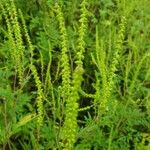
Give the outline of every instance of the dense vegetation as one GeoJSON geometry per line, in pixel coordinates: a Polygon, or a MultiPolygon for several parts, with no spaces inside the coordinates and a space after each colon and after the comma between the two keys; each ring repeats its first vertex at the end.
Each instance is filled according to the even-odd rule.
{"type": "Polygon", "coordinates": [[[150,0],[44,0],[0,0],[0,101],[0,149],[3,150],[109,150],[150,150],[150,46],[150,0]]]}

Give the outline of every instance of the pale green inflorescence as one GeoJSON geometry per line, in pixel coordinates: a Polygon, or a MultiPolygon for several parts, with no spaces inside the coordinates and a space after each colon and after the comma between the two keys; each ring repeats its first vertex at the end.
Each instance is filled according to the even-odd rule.
{"type": "Polygon", "coordinates": [[[43,107],[43,95],[42,84],[40,80],[36,69],[34,65],[32,64],[31,63],[30,68],[34,77],[35,83],[36,81],[36,86],[38,90],[37,91],[37,95],[38,93],[37,98],[37,104],[38,118],[37,119],[38,127],[41,127],[43,123],[43,110],[44,112],[43,107]]]}
{"type": "MultiPolygon", "coordinates": [[[[84,39],[86,31],[87,23],[87,11],[86,7],[87,3],[86,0],[83,0],[81,4],[81,17],[79,21],[80,25],[79,29],[78,45],[76,51],[76,58],[75,62],[76,66],[75,71],[74,69],[71,85],[71,87],[64,87],[70,89],[69,94],[66,100],[65,114],[65,118],[63,132],[63,141],[64,141],[63,145],[64,149],[68,150],[72,150],[74,146],[75,140],[76,142],[77,126],[77,118],[79,106],[78,105],[79,95],[79,91],[81,88],[81,83],[83,79],[82,76],[84,72],[83,65],[84,53],[85,45],[85,41],[84,39]]],[[[66,30],[60,30],[64,31],[60,33],[65,35],[62,35],[62,37],[66,35],[63,32],[66,30]]],[[[65,62],[67,57],[68,59],[68,56],[67,55],[66,58],[64,56],[64,60],[65,62]]],[[[64,44],[65,43],[62,43],[62,48],[64,44]]],[[[63,23],[59,25],[64,25],[63,23]]],[[[59,20],[62,20],[60,17],[59,20]]],[[[68,76],[67,76],[68,78],[70,77],[68,76]]],[[[63,72],[62,73],[63,75],[63,72]]]]}
{"type": "Polygon", "coordinates": [[[124,38],[125,30],[126,22],[126,18],[127,17],[123,16],[121,18],[120,28],[116,42],[115,49],[115,54],[114,54],[112,62],[110,67],[110,71],[108,79],[108,88],[109,86],[108,91],[108,96],[107,96],[108,98],[110,94],[113,87],[113,80],[115,76],[115,71],[117,70],[117,66],[119,62],[120,54],[122,50],[123,47],[122,46],[124,38]]]}
{"type": "Polygon", "coordinates": [[[22,37],[20,24],[19,24],[18,20],[18,16],[16,8],[13,0],[9,0],[7,1],[3,1],[3,4],[1,4],[2,11],[4,15],[6,22],[8,30],[8,34],[10,50],[12,61],[18,74],[19,79],[19,83],[21,86],[24,80],[24,61],[24,49],[22,37]]]}
{"type": "Polygon", "coordinates": [[[69,63],[69,59],[67,54],[68,50],[68,45],[67,34],[65,26],[65,23],[63,15],[61,8],[57,2],[55,6],[56,9],[57,19],[59,23],[60,34],[61,44],[61,60],[62,76],[62,98],[63,96],[64,100],[67,100],[67,96],[69,95],[70,89],[70,75],[71,73],[69,63]]]}

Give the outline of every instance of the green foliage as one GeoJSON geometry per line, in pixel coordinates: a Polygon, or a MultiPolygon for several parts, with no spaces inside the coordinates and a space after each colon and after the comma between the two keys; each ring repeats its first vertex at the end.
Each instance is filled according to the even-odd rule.
{"type": "Polygon", "coordinates": [[[34,0],[30,1],[20,0],[1,0],[0,3],[0,105],[0,149],[4,150],[8,149],[16,150],[20,149],[27,150],[63,150],[92,150],[119,150],[149,150],[150,148],[150,53],[150,44],[149,40],[150,34],[150,17],[149,0],[135,0],[131,1],[127,0],[97,0],[93,1],[83,0],[62,0],[58,1],[44,0],[34,0]]]}

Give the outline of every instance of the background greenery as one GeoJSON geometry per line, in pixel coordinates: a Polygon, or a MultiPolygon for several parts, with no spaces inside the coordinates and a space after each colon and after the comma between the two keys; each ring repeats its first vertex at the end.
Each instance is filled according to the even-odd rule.
{"type": "Polygon", "coordinates": [[[23,0],[1,0],[0,3],[0,100],[0,149],[5,150],[59,150],[63,149],[68,150],[119,150],[150,150],[150,53],[150,0],[56,0],[33,0],[29,1],[23,0]]]}

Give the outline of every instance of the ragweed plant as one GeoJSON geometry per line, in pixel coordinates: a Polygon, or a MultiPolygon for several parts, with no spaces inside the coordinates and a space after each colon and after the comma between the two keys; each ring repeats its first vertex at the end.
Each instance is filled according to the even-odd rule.
{"type": "Polygon", "coordinates": [[[59,23],[60,34],[61,44],[61,60],[62,76],[62,88],[61,86],[62,92],[62,96],[65,101],[66,101],[68,96],[70,92],[70,75],[71,75],[69,62],[68,51],[68,42],[66,29],[65,24],[65,22],[61,8],[57,2],[55,5],[57,18],[59,23]]]}
{"type": "MultiPolygon", "coordinates": [[[[7,1],[4,6],[2,4],[1,7],[3,9],[3,13],[5,17],[8,29],[8,36],[10,43],[11,52],[12,56],[12,61],[13,63],[16,67],[18,73],[19,79],[19,83],[20,85],[23,84],[24,78],[24,67],[23,69],[24,63],[24,48],[22,36],[20,24],[18,20],[18,16],[17,10],[15,6],[15,4],[13,0],[9,0],[11,1],[7,1]],[[10,2],[10,5],[7,3],[10,2]]],[[[33,51],[33,46],[32,46],[30,38],[28,34],[24,19],[22,14],[20,10],[19,11],[19,12],[23,26],[23,27],[25,34],[26,39],[28,44],[31,56],[30,59],[30,64],[31,62],[30,68],[34,77],[38,91],[37,94],[38,94],[37,99],[38,118],[38,126],[41,126],[43,121],[43,96],[42,85],[40,79],[39,79],[37,71],[35,67],[32,63],[33,51]]]]}
{"type": "Polygon", "coordinates": [[[29,48],[30,54],[30,63],[33,64],[33,57],[34,55],[33,50],[34,50],[33,46],[31,42],[31,40],[29,36],[27,28],[24,17],[23,16],[22,12],[19,8],[19,15],[21,19],[22,24],[24,32],[25,38],[27,42],[29,48]]]}
{"type": "Polygon", "coordinates": [[[99,0],[91,1],[83,0],[57,1],[45,0],[41,1],[11,0],[0,0],[0,78],[1,82],[0,87],[0,149],[59,149],[74,150],[95,149],[116,149],[140,149],[149,148],[150,97],[149,91],[150,87],[149,76],[150,72],[149,65],[149,18],[149,0],[137,0],[129,3],[129,0],[99,0]]]}
{"type": "Polygon", "coordinates": [[[36,69],[34,65],[32,64],[31,63],[30,68],[31,70],[35,80],[37,89],[38,89],[37,92],[38,96],[37,97],[37,104],[38,118],[37,119],[38,127],[41,127],[43,123],[43,101],[44,97],[42,87],[41,81],[40,80],[36,69]]]}
{"type": "Polygon", "coordinates": [[[96,74],[96,81],[95,88],[96,90],[94,103],[96,104],[94,105],[98,107],[94,109],[96,109],[96,113],[98,114],[99,117],[100,113],[102,113],[102,110],[107,110],[107,88],[108,90],[107,83],[108,85],[107,78],[107,74],[106,59],[105,61],[106,54],[103,44],[104,44],[102,40],[99,39],[99,34],[98,25],[96,28],[96,54],[95,59],[93,55],[91,55],[92,57],[92,59],[95,65],[97,66],[98,70],[95,74],[96,74]],[[102,87],[100,84],[100,75],[102,79],[102,87]],[[100,88],[101,86],[101,90],[100,88]]]}
{"type": "Polygon", "coordinates": [[[44,96],[42,86],[42,82],[41,82],[39,77],[38,74],[37,70],[33,63],[33,58],[34,54],[33,50],[34,50],[33,46],[31,42],[31,40],[28,33],[25,21],[22,13],[20,9],[19,12],[19,14],[21,18],[22,23],[24,31],[24,32],[26,39],[29,49],[30,53],[30,65],[29,69],[30,68],[36,84],[37,90],[37,110],[38,114],[37,121],[38,125],[36,126],[41,127],[43,123],[43,115],[44,111],[43,106],[43,102],[44,96]]]}
{"type": "Polygon", "coordinates": [[[87,25],[87,11],[86,7],[87,5],[87,1],[85,0],[83,0],[81,4],[81,17],[79,21],[80,25],[79,30],[78,45],[76,51],[76,59],[75,61],[76,67],[73,73],[71,88],[70,94],[69,95],[68,100],[66,104],[65,113],[64,129],[63,130],[64,138],[66,143],[64,145],[64,149],[68,149],[69,150],[73,149],[76,137],[77,131],[77,122],[78,108],[79,108],[77,100],[78,102],[79,98],[79,89],[81,88],[81,84],[83,79],[83,76],[82,78],[84,71],[83,67],[84,53],[85,43],[84,39],[86,31],[87,25]]]}
{"type": "Polygon", "coordinates": [[[99,30],[97,25],[96,30],[96,56],[94,57],[93,53],[92,56],[92,60],[98,69],[95,74],[96,78],[96,83],[94,88],[96,89],[95,98],[94,102],[96,107],[98,104],[98,106],[99,107],[95,108],[97,113],[98,113],[98,116],[107,110],[108,110],[108,100],[111,94],[114,84],[114,78],[116,75],[115,73],[117,69],[120,59],[121,52],[122,50],[122,46],[124,38],[125,28],[126,23],[126,19],[123,15],[121,20],[120,27],[117,37],[117,38],[115,42],[115,46],[114,47],[115,51],[113,55],[113,58],[110,64],[110,66],[108,66],[108,62],[106,62],[106,56],[108,56],[110,54],[106,55],[106,50],[104,46],[104,42],[99,36],[99,30]]]}
{"type": "Polygon", "coordinates": [[[123,45],[124,36],[125,32],[126,21],[126,17],[124,16],[122,16],[121,19],[120,27],[117,38],[115,44],[115,52],[113,56],[112,62],[111,62],[109,74],[108,79],[108,94],[107,92],[108,97],[109,97],[113,88],[114,81],[114,77],[116,76],[115,72],[116,72],[118,64],[119,64],[121,52],[123,49],[122,45],[123,45]]]}
{"type": "MultiPolygon", "coordinates": [[[[70,96],[69,98],[70,92],[70,87],[71,81],[70,77],[71,77],[70,67],[68,53],[68,43],[67,34],[66,30],[65,23],[63,15],[61,8],[58,3],[55,4],[57,19],[59,23],[60,36],[61,40],[61,64],[62,72],[61,70],[62,75],[62,79],[61,92],[61,96],[63,100],[61,105],[64,105],[66,101],[66,116],[65,123],[68,117],[67,114],[70,114],[70,109],[68,112],[68,104],[70,104],[70,96]]],[[[65,133],[65,129],[66,127],[68,132],[69,131],[70,133],[71,129],[67,126],[72,124],[67,122],[67,123],[68,124],[64,123],[64,133],[63,140],[67,140],[67,143],[68,144],[65,144],[67,149],[71,149],[72,147],[72,143],[68,142],[69,140],[70,142],[70,137],[67,136],[71,134],[65,133]]],[[[72,142],[72,137],[71,140],[72,142]]]]}
{"type": "Polygon", "coordinates": [[[19,84],[22,85],[24,80],[24,48],[23,44],[21,31],[20,28],[21,28],[18,20],[18,16],[16,8],[13,0],[8,1],[4,3],[4,1],[1,5],[2,10],[5,17],[5,19],[7,24],[8,32],[8,36],[10,45],[10,52],[12,59],[12,61],[15,67],[16,71],[18,74],[19,80],[19,84]]]}

